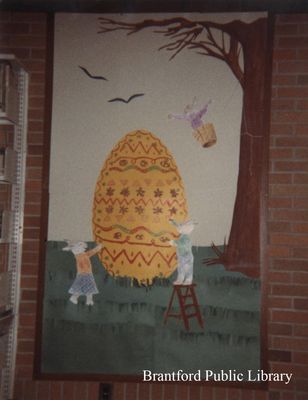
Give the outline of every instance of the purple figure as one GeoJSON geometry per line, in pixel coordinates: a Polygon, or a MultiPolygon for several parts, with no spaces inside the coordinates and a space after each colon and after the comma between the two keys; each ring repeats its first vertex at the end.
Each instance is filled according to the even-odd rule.
{"type": "Polygon", "coordinates": [[[193,129],[196,130],[202,126],[203,124],[202,117],[206,114],[208,107],[208,106],[211,102],[211,100],[202,108],[198,111],[191,111],[193,108],[195,104],[195,98],[191,107],[190,105],[186,106],[184,110],[184,114],[169,114],[168,118],[183,120],[190,122],[193,129]]]}

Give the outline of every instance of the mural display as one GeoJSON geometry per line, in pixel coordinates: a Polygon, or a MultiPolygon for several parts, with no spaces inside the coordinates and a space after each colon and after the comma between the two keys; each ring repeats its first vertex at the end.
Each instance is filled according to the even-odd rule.
{"type": "Polygon", "coordinates": [[[264,366],[260,329],[263,316],[261,312],[261,238],[264,161],[266,157],[267,122],[263,111],[266,103],[266,76],[268,65],[267,15],[263,13],[228,14],[158,14],[56,14],[55,23],[52,132],[50,150],[50,197],[45,269],[38,370],[41,375],[87,376],[141,379],[143,370],[161,373],[182,370],[191,373],[206,369],[216,371],[234,369],[247,377],[264,366]]]}

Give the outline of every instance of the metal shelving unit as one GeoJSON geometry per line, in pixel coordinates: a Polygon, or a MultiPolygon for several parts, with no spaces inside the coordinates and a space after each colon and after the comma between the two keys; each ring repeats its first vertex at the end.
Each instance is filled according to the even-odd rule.
{"type": "Polygon", "coordinates": [[[0,201],[9,209],[1,210],[1,231],[3,236],[0,240],[1,251],[0,288],[2,294],[0,298],[0,400],[7,400],[13,398],[13,390],[17,342],[17,334],[20,294],[20,275],[23,234],[23,215],[25,191],[25,174],[28,100],[28,74],[14,55],[0,54],[0,135],[13,135],[11,147],[3,148],[1,155],[2,159],[0,177],[0,185],[6,185],[6,189],[0,192],[0,196],[8,196],[0,201]]]}

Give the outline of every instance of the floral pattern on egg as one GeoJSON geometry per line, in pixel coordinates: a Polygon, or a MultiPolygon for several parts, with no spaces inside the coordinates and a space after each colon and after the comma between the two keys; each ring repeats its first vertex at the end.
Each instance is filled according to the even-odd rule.
{"type": "Polygon", "coordinates": [[[129,133],[115,146],[106,160],[99,175],[96,185],[93,206],[93,230],[94,240],[99,243],[103,243],[103,248],[99,254],[100,259],[109,274],[114,277],[127,277],[136,279],[141,284],[150,285],[155,277],[167,278],[175,271],[177,262],[175,247],[168,243],[179,236],[175,228],[169,221],[171,218],[181,223],[188,218],[187,203],[183,183],[173,156],[157,137],[145,130],[137,130],[129,133]]]}

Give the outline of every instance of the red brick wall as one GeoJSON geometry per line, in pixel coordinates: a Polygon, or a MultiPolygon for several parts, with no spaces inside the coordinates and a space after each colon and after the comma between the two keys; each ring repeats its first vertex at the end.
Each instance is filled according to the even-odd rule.
{"type": "Polygon", "coordinates": [[[288,388],[278,385],[272,388],[279,392],[287,389],[297,393],[297,397],[287,397],[287,393],[284,394],[285,398],[308,399],[308,245],[308,51],[308,14],[304,15],[282,15],[277,18],[275,29],[271,130],[269,221],[269,251],[270,259],[269,282],[269,341],[271,360],[271,368],[276,371],[289,371],[294,373],[295,377],[288,388]]]}
{"type": "MultiPolygon", "coordinates": [[[[268,392],[258,391],[175,385],[157,385],[122,383],[114,385],[114,400],[254,400],[308,400],[308,117],[308,15],[277,15],[275,26],[274,60],[273,73],[270,160],[270,189],[268,217],[269,283],[268,313],[269,321],[269,348],[270,366],[273,371],[293,372],[295,377],[287,387],[283,383],[271,384],[268,392]]],[[[32,376],[35,324],[40,224],[43,148],[46,35],[46,16],[42,14],[14,13],[0,13],[0,52],[13,52],[23,63],[30,73],[29,124],[26,193],[25,224],[21,286],[20,325],[18,335],[18,347],[15,392],[17,400],[93,400],[98,398],[98,387],[97,383],[77,382],[34,382],[32,376]]]]}

